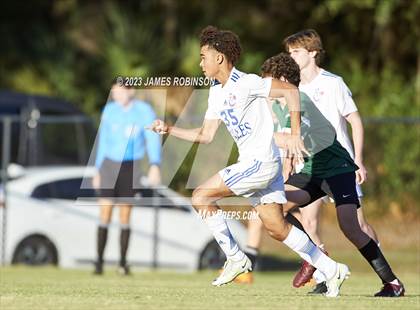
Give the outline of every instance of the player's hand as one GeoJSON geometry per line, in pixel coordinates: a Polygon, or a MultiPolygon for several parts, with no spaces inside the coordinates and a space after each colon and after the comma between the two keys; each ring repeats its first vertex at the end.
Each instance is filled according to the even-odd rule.
{"type": "Polygon", "coordinates": [[[291,156],[295,157],[298,163],[299,162],[303,162],[303,160],[304,156],[308,156],[310,155],[308,151],[306,149],[304,145],[303,141],[301,137],[297,135],[290,135],[287,140],[286,143],[286,148],[291,156]]]}
{"type": "Polygon", "coordinates": [[[300,164],[304,164],[304,159],[301,157],[294,156],[291,160],[292,162],[293,171],[294,173],[297,169],[297,168],[300,164]]]}
{"type": "Polygon", "coordinates": [[[284,158],[282,158],[282,169],[283,181],[286,182],[290,176],[290,175],[294,173],[293,162],[293,158],[292,158],[289,156],[287,151],[284,151],[284,158]]]}
{"type": "Polygon", "coordinates": [[[92,185],[94,189],[99,189],[100,187],[100,174],[98,173],[96,173],[92,179],[92,185]]]}
{"type": "Polygon", "coordinates": [[[361,184],[365,182],[367,179],[367,171],[365,167],[361,161],[355,160],[356,165],[360,168],[356,171],[356,180],[357,184],[361,184]]]}
{"type": "Polygon", "coordinates": [[[161,135],[167,134],[169,126],[166,124],[161,120],[157,119],[151,125],[145,128],[151,130],[161,135]]]}

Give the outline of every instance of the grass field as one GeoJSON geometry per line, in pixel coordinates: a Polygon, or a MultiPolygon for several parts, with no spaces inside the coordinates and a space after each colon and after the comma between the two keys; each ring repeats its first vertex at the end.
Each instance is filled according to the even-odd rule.
{"type": "Polygon", "coordinates": [[[405,283],[407,290],[406,297],[397,299],[383,298],[373,298],[372,296],[381,285],[373,273],[354,273],[342,286],[342,296],[336,299],[327,299],[322,296],[309,296],[305,294],[310,288],[294,289],[290,286],[293,273],[285,272],[256,273],[254,285],[231,284],[220,288],[214,288],[209,284],[214,277],[213,272],[191,273],[193,274],[166,272],[135,272],[132,276],[126,277],[117,276],[111,268],[103,277],[93,276],[88,270],[63,270],[52,268],[5,267],[1,269],[0,280],[0,309],[7,309],[172,309],[327,309],[420,309],[420,283],[419,274],[404,272],[401,276],[405,283]]]}

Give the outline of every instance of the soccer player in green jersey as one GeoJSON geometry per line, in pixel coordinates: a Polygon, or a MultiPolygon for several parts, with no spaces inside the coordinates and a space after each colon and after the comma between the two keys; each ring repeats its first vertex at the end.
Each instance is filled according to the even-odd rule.
{"type": "MultiPolygon", "coordinates": [[[[374,229],[367,221],[363,213],[362,202],[363,192],[361,186],[367,179],[367,172],[363,160],[364,130],[362,121],[356,105],[352,97],[352,93],[345,83],[343,78],[322,68],[321,64],[324,52],[321,39],[318,33],[312,29],[307,29],[291,35],[283,41],[286,50],[299,66],[301,80],[299,84],[299,90],[307,95],[324,116],[333,126],[337,135],[337,139],[350,155],[359,168],[356,172],[356,189],[360,202],[357,210],[358,220],[362,230],[379,244],[378,238],[374,229]],[[347,131],[349,124],[351,128],[351,136],[347,131]]],[[[322,246],[322,242],[318,232],[319,213],[324,201],[329,201],[326,196],[301,209],[300,220],[309,236],[317,245],[322,246]]],[[[321,293],[326,290],[322,275],[305,262],[302,265],[293,282],[295,287],[301,287],[310,280],[312,274],[317,283],[312,293],[321,293]]]]}
{"type": "MultiPolygon", "coordinates": [[[[285,207],[286,211],[298,206],[303,207],[326,195],[334,198],[339,225],[344,234],[357,248],[374,270],[385,285],[383,289],[374,296],[383,297],[397,297],[404,296],[404,286],[394,274],[376,242],[362,231],[357,216],[357,209],[359,201],[355,186],[355,171],[359,169],[349,154],[337,140],[335,130],[331,124],[316,107],[309,97],[301,92],[301,113],[302,123],[301,130],[306,148],[311,155],[304,159],[304,164],[300,172],[289,176],[285,185],[286,195],[288,202],[285,207]]],[[[300,81],[300,73],[299,66],[288,54],[282,53],[267,60],[262,67],[263,74],[281,80],[291,83],[297,86],[300,81]]],[[[280,104],[274,105],[273,110],[278,116],[279,125],[287,127],[289,122],[287,108],[281,102],[279,98],[280,104]]],[[[289,134],[276,132],[275,137],[276,144],[283,148],[289,134]]]]}

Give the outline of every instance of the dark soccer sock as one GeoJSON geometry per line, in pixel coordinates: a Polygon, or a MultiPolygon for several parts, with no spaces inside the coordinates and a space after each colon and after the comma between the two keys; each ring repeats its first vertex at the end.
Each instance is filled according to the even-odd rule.
{"type": "Polygon", "coordinates": [[[285,218],[287,222],[298,228],[306,234],[309,238],[309,240],[313,242],[310,237],[306,232],[300,221],[294,216],[289,212],[288,212],[285,218]]]}
{"type": "Polygon", "coordinates": [[[97,236],[97,247],[98,263],[102,264],[103,262],[103,258],[104,250],[106,245],[108,233],[108,227],[106,226],[100,226],[98,227],[97,236]]]}
{"type": "Polygon", "coordinates": [[[385,284],[391,282],[397,278],[392,271],[391,268],[382,253],[380,249],[373,239],[369,239],[371,240],[363,247],[359,249],[360,252],[369,263],[377,274],[385,284]]]}
{"type": "Polygon", "coordinates": [[[130,232],[130,228],[126,227],[122,228],[121,227],[120,238],[120,266],[125,266],[126,264],[126,256],[129,243],[130,232]]]}
{"type": "Polygon", "coordinates": [[[252,269],[256,268],[255,267],[259,252],[259,250],[258,249],[253,247],[247,246],[245,249],[244,253],[245,253],[247,257],[251,260],[252,265],[252,269]]]}

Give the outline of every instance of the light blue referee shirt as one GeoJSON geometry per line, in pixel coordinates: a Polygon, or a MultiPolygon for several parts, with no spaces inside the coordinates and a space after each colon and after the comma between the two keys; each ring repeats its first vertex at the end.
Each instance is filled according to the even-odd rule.
{"type": "Polygon", "coordinates": [[[157,118],[151,106],[145,102],[138,100],[132,100],[129,105],[125,107],[113,101],[108,102],[105,106],[102,115],[99,130],[99,142],[95,164],[96,168],[100,168],[105,158],[118,162],[142,159],[147,151],[147,153],[150,165],[160,165],[161,161],[161,141],[159,135],[144,128],[150,125],[157,118]]]}

